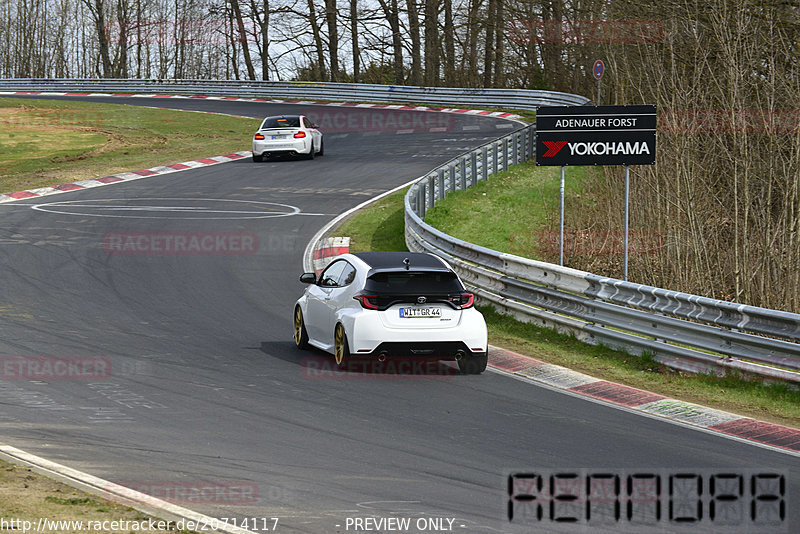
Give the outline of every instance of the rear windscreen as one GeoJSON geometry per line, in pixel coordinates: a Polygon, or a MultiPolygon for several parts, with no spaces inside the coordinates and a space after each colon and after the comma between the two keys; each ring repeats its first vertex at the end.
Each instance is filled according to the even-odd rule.
{"type": "Polygon", "coordinates": [[[296,116],[289,116],[285,117],[272,117],[265,119],[260,129],[275,128],[295,128],[300,127],[300,117],[296,116]]]}
{"type": "Polygon", "coordinates": [[[412,272],[383,272],[375,273],[367,279],[365,290],[381,294],[406,294],[429,293],[457,293],[463,290],[461,283],[453,272],[412,272]]]}

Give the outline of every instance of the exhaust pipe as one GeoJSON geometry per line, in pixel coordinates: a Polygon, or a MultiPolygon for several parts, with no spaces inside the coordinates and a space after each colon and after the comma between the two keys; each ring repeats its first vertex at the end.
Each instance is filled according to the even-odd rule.
{"type": "Polygon", "coordinates": [[[458,350],[455,355],[455,360],[458,361],[459,361],[464,358],[465,354],[466,353],[462,350],[458,350]]]}
{"type": "Polygon", "coordinates": [[[386,357],[387,353],[384,351],[378,355],[378,361],[382,363],[386,361],[386,357]]]}

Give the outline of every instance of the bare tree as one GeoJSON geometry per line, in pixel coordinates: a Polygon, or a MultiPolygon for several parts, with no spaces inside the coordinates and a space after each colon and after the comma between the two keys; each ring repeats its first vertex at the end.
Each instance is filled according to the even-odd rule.
{"type": "Polygon", "coordinates": [[[384,0],[378,0],[383,10],[392,32],[393,63],[394,75],[394,83],[399,84],[404,83],[403,48],[403,36],[400,24],[400,14],[398,6],[398,0],[389,0],[389,4],[384,0]]]}

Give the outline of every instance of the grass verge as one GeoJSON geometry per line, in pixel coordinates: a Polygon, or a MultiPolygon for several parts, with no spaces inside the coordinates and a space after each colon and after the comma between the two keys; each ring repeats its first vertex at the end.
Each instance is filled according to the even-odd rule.
{"type": "MultiPolygon", "coordinates": [[[[83,528],[76,528],[74,523],[70,528],[49,528],[42,531],[53,533],[67,533],[92,531],[125,534],[140,534],[157,532],[149,529],[147,523],[151,517],[132,508],[114,503],[78,490],[62,483],[36,473],[27,467],[0,461],[0,517],[7,523],[0,526],[0,530],[23,531],[25,522],[30,522],[29,532],[33,531],[41,518],[49,519],[51,527],[58,521],[83,521],[83,528]],[[118,522],[116,526],[126,526],[125,530],[108,528],[97,529],[89,528],[90,524],[100,526],[112,526],[114,521],[118,522]],[[144,525],[144,529],[130,528],[144,525]]],[[[184,530],[179,532],[190,533],[184,530]]],[[[61,523],[61,527],[67,526],[61,523]]]]}
{"type": "MultiPolygon", "coordinates": [[[[545,230],[549,219],[558,212],[560,183],[559,167],[538,167],[532,162],[528,162],[492,176],[490,180],[479,182],[476,186],[450,194],[426,212],[426,222],[448,234],[486,247],[534,259],[548,259],[554,253],[557,261],[557,244],[554,250],[548,234],[539,232],[545,230]]],[[[580,195],[582,183],[588,174],[599,170],[592,167],[567,167],[565,177],[565,193],[570,196],[580,195]]]]}
{"type": "Polygon", "coordinates": [[[50,186],[127,171],[174,163],[249,149],[249,139],[259,123],[259,119],[248,119],[203,113],[157,109],[125,105],[82,102],[0,98],[0,176],[2,180],[1,192],[10,192],[39,187],[50,186]]]}
{"type": "MultiPolygon", "coordinates": [[[[571,336],[517,321],[510,317],[496,313],[492,307],[478,307],[486,318],[490,343],[540,360],[570,368],[599,378],[654,392],[662,395],[789,426],[800,427],[800,393],[785,384],[767,384],[743,379],[735,375],[720,377],[688,374],[674,371],[647,357],[639,357],[605,347],[586,344],[571,336]]],[[[537,213],[537,206],[557,200],[558,186],[553,187],[548,176],[532,165],[521,166],[529,184],[504,195],[500,188],[519,168],[498,175],[485,184],[480,184],[469,191],[449,195],[442,203],[428,213],[427,222],[436,221],[437,228],[475,243],[502,249],[503,243],[521,248],[520,242],[503,241],[503,224],[494,225],[488,221],[488,215],[473,211],[472,203],[485,193],[492,196],[493,206],[500,205],[499,211],[502,222],[525,229],[529,236],[547,223],[542,207],[537,213]],[[503,213],[503,203],[525,202],[525,213],[503,213]],[[528,217],[525,221],[517,221],[521,217],[528,217]]],[[[406,250],[403,234],[403,191],[386,197],[349,217],[334,231],[334,235],[351,237],[351,251],[358,252],[376,250],[406,250]]],[[[575,189],[580,187],[580,171],[572,177],[575,189]]],[[[526,244],[533,253],[539,249],[534,239],[526,244]]]]}

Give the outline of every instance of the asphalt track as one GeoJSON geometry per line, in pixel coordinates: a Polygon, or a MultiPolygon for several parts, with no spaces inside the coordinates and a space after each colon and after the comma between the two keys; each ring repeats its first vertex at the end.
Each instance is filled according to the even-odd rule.
{"type": "MultiPolygon", "coordinates": [[[[0,205],[0,284],[0,357],[77,357],[110,363],[109,376],[87,380],[0,380],[0,435],[5,443],[115,482],[147,489],[162,497],[212,485],[217,493],[178,503],[215,517],[279,518],[277,532],[354,532],[347,518],[455,518],[452,529],[459,532],[599,531],[545,520],[517,526],[506,519],[506,475],[512,470],[587,468],[700,473],[749,469],[786,473],[788,519],[774,532],[800,530],[800,458],[630,413],[489,372],[479,376],[452,375],[444,363],[427,374],[379,373],[335,375],[314,370],[327,359],[319,352],[297,352],[291,340],[291,309],[303,286],[298,281],[306,242],[328,219],[376,194],[405,182],[466,149],[509,131],[496,119],[452,115],[445,132],[340,132],[327,135],[324,157],[312,161],[236,162],[109,186],[0,205]],[[104,245],[111,236],[135,233],[256,236],[257,247],[244,253],[163,254],[119,253],[104,245]],[[34,210],[32,205],[56,203],[60,206],[34,210]]],[[[308,110],[308,106],[213,101],[93,98],[98,101],[222,112],[255,117],[308,110]]],[[[687,527],[686,532],[740,531],[706,523],[687,527]]],[[[680,525],[668,523],[666,510],[654,531],[681,531],[680,525]]],[[[608,528],[612,531],[644,531],[622,523],[608,528]]]]}

